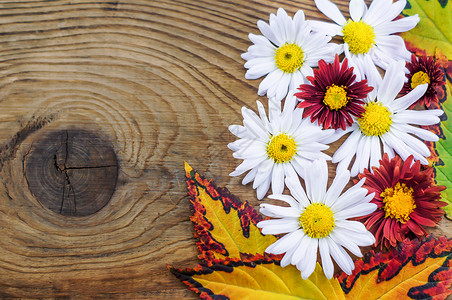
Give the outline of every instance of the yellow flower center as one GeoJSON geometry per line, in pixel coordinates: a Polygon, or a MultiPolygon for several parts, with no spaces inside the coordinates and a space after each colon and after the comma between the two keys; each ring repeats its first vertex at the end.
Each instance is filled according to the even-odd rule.
{"type": "Polygon", "coordinates": [[[297,151],[297,146],[294,139],[290,136],[286,135],[285,133],[281,133],[281,134],[271,137],[270,141],[268,142],[266,150],[268,157],[272,159],[276,163],[284,163],[292,160],[297,151]]]}
{"type": "Polygon", "coordinates": [[[379,102],[370,102],[363,106],[365,110],[361,118],[358,119],[358,123],[361,131],[364,135],[369,136],[380,136],[389,131],[391,124],[392,124],[391,113],[388,109],[379,102]]]}
{"type": "Polygon", "coordinates": [[[278,68],[284,72],[289,73],[293,73],[300,68],[303,64],[304,54],[302,49],[297,45],[293,43],[291,44],[287,43],[277,49],[275,55],[275,61],[278,68]]]}
{"type": "Polygon", "coordinates": [[[411,187],[407,187],[404,183],[397,183],[394,188],[390,187],[385,189],[380,195],[383,199],[385,214],[385,218],[389,217],[397,220],[404,223],[410,219],[410,215],[414,210],[416,208],[415,201],[413,197],[413,190],[411,187]]]}
{"type": "Polygon", "coordinates": [[[342,33],[343,31],[343,38],[344,42],[348,44],[350,52],[354,54],[360,54],[368,53],[375,43],[375,32],[372,26],[369,25],[362,21],[357,22],[350,20],[343,26],[342,33]]]}
{"type": "Polygon", "coordinates": [[[308,206],[304,211],[299,218],[300,224],[304,231],[309,237],[314,238],[325,238],[331,233],[335,226],[334,214],[331,208],[321,203],[313,203],[308,206]]]}
{"type": "Polygon", "coordinates": [[[343,86],[338,86],[334,84],[327,88],[323,101],[324,104],[329,107],[330,110],[338,110],[345,106],[348,103],[347,94],[343,86]]]}
{"type": "Polygon", "coordinates": [[[411,88],[413,89],[417,87],[419,85],[427,83],[429,84],[430,83],[430,79],[427,73],[426,73],[422,71],[418,71],[412,76],[411,81],[411,88]]]}

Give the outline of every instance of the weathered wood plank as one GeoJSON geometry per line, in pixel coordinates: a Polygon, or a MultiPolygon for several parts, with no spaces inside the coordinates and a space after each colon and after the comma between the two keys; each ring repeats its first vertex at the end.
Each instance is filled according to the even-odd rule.
{"type": "MultiPolygon", "coordinates": [[[[166,269],[166,264],[182,267],[193,267],[197,262],[182,162],[187,161],[196,169],[243,199],[258,205],[253,188],[239,184],[241,179],[227,176],[239,162],[234,159],[226,145],[235,139],[227,130],[228,125],[241,123],[240,107],[245,105],[254,109],[259,81],[244,80],[244,62],[240,57],[250,44],[247,36],[249,32],[258,33],[256,22],[283,6],[291,14],[301,8],[313,19],[323,18],[310,0],[292,1],[193,1],[189,0],[55,1],[26,0],[22,1],[0,1],[0,235],[0,297],[39,297],[108,298],[193,299],[194,295],[179,283],[166,269]],[[36,145],[52,132],[70,130],[93,132],[113,148],[118,162],[118,179],[114,193],[105,207],[96,213],[79,217],[62,215],[43,206],[28,186],[26,172],[28,159],[32,158],[36,145]]],[[[443,221],[435,233],[450,235],[450,221],[443,221]]],[[[344,0],[340,7],[347,11],[344,0]]]]}

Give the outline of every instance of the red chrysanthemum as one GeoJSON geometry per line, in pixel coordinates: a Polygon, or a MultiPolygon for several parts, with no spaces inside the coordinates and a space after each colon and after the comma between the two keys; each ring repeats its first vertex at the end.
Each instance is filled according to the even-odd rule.
{"type": "Polygon", "coordinates": [[[345,130],[347,125],[350,126],[353,122],[351,114],[359,118],[364,111],[364,102],[360,100],[366,97],[373,88],[367,85],[367,80],[356,82],[356,76],[353,72],[353,67],[348,68],[348,62],[346,58],[340,64],[338,55],[336,55],[334,63],[327,63],[323,60],[319,60],[319,69],[314,71],[314,76],[307,77],[311,84],[303,84],[298,88],[301,92],[296,93],[295,96],[301,101],[297,107],[305,108],[303,114],[303,118],[310,116],[312,122],[318,120],[319,124],[322,124],[324,129],[331,128],[337,129],[340,128],[345,130]]]}
{"type": "Polygon", "coordinates": [[[366,178],[363,187],[367,189],[369,193],[375,192],[375,196],[371,203],[377,204],[378,208],[372,214],[357,219],[363,222],[369,231],[374,234],[376,240],[375,247],[379,244],[386,247],[393,246],[402,241],[407,237],[424,237],[427,233],[423,226],[433,227],[439,222],[445,211],[440,208],[448,204],[439,200],[441,197],[440,192],[446,188],[445,186],[436,186],[433,177],[433,168],[429,167],[420,172],[420,162],[416,161],[413,165],[413,156],[408,157],[405,162],[397,156],[390,160],[385,152],[379,168],[373,167],[373,174],[366,169],[363,174],[359,174],[359,179],[366,178]]]}
{"type": "Polygon", "coordinates": [[[401,91],[401,95],[406,95],[417,86],[421,84],[428,83],[429,85],[427,91],[420,99],[410,106],[411,109],[417,104],[424,105],[428,108],[439,108],[438,104],[439,100],[437,95],[438,91],[445,83],[443,80],[444,74],[441,69],[439,62],[435,62],[434,58],[430,56],[428,57],[425,55],[418,57],[412,53],[411,62],[406,65],[406,66],[410,73],[407,76],[408,80],[404,85],[401,91]]]}

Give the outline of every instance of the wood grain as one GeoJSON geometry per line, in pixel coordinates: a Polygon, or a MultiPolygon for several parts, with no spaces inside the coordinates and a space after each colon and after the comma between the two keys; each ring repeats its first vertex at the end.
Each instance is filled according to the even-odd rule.
{"type": "MultiPolygon", "coordinates": [[[[239,164],[226,145],[235,138],[227,130],[228,125],[241,123],[240,109],[243,105],[255,109],[259,81],[244,80],[245,70],[240,56],[251,43],[247,37],[249,32],[258,33],[256,22],[283,6],[291,15],[301,8],[312,19],[324,19],[310,0],[290,1],[147,0],[111,1],[77,0],[55,1],[23,0],[0,2],[0,235],[0,298],[49,298],[68,297],[76,299],[105,298],[128,299],[196,299],[194,295],[166,270],[166,264],[181,267],[193,267],[197,262],[183,167],[184,161],[221,186],[227,186],[231,192],[257,206],[255,192],[250,185],[242,187],[240,179],[227,176],[239,164]],[[118,177],[115,191],[107,205],[95,214],[80,217],[64,216],[43,206],[27,186],[26,163],[34,148],[49,132],[67,129],[94,132],[114,149],[118,163],[118,177]]],[[[451,236],[451,222],[444,219],[434,233],[451,236]]],[[[347,12],[345,1],[340,0],[340,8],[347,12]]],[[[337,145],[327,151],[332,154],[337,145]]]]}

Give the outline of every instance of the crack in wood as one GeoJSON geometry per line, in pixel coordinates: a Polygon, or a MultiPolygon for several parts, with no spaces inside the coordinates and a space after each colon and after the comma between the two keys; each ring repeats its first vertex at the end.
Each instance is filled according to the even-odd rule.
{"type": "Polygon", "coordinates": [[[96,212],[108,203],[116,186],[118,165],[112,146],[91,131],[71,129],[57,131],[52,131],[40,137],[33,147],[23,156],[24,174],[31,192],[42,204],[51,210],[62,215],[79,216],[89,215],[96,212]]]}

